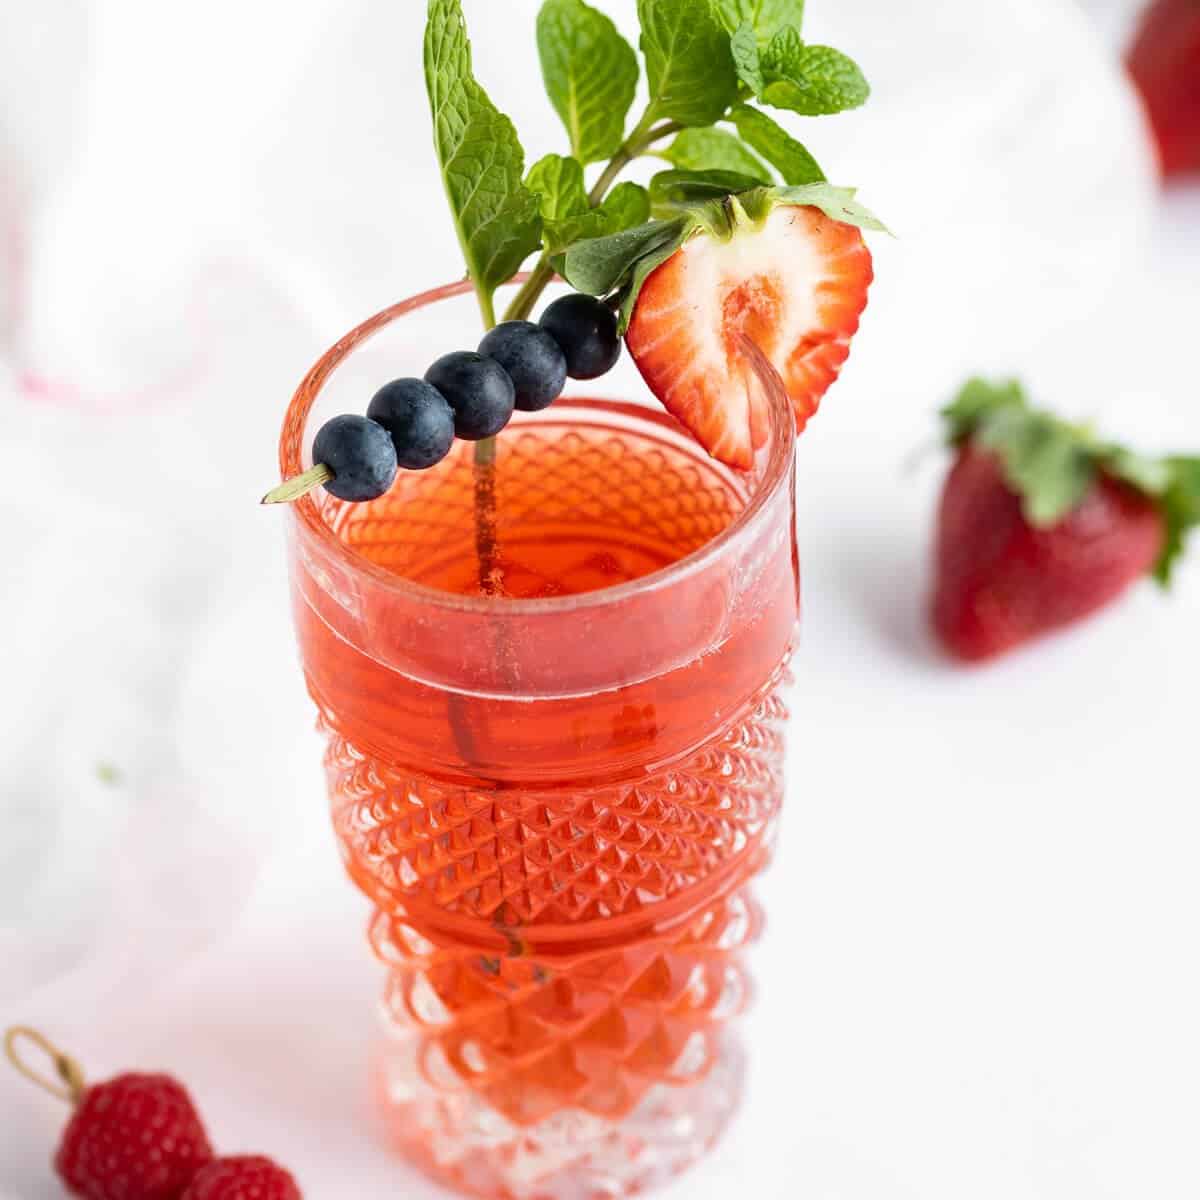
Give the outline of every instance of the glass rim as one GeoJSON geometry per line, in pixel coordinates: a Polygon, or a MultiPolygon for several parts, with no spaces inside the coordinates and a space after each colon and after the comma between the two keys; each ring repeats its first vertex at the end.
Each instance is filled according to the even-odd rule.
{"type": "MultiPolygon", "coordinates": [[[[375,587],[435,606],[456,611],[510,615],[566,613],[614,604],[679,582],[705,569],[747,530],[789,479],[797,433],[794,412],[784,384],[759,347],[743,335],[739,338],[748,369],[756,375],[767,399],[773,435],[769,455],[745,507],[727,527],[709,541],[681,559],[641,577],[607,587],[565,596],[534,598],[468,596],[430,587],[382,568],[348,546],[324,520],[311,493],[290,505],[291,516],[323,549],[346,568],[369,579],[375,587]]],[[[472,293],[474,287],[468,278],[420,292],[379,311],[337,340],[308,371],[297,388],[287,408],[279,442],[279,462],[283,480],[304,471],[302,456],[303,437],[311,411],[328,379],[352,353],[392,323],[432,305],[472,293]]],[[[522,285],[530,274],[523,271],[502,287],[522,285]]]]}

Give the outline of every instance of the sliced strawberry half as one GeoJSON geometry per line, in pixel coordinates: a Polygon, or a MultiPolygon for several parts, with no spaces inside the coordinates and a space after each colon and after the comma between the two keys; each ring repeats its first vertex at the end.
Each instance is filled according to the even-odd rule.
{"type": "Polygon", "coordinates": [[[768,437],[761,389],[748,385],[738,334],[749,336],[770,360],[785,383],[795,409],[798,429],[802,431],[848,356],[850,340],[858,328],[873,275],[872,259],[859,229],[831,218],[818,208],[787,205],[775,208],[758,230],[742,229],[725,243],[707,235],[695,236],[650,275],[637,299],[626,336],[628,347],[648,386],[667,409],[720,461],[743,470],[753,465],[754,452],[768,437]]]}

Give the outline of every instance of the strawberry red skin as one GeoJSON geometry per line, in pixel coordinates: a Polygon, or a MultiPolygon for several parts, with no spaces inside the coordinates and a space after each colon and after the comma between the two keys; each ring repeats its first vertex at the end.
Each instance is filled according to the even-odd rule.
{"type": "Polygon", "coordinates": [[[1149,8],[1128,55],[1129,70],[1144,99],[1159,148],[1163,171],[1168,176],[1200,169],[1200,0],[1157,0],[1149,8]]]}
{"type": "Polygon", "coordinates": [[[232,1156],[213,1160],[198,1173],[184,1194],[183,1200],[302,1200],[302,1195],[292,1175],[269,1159],[261,1156],[232,1156]]]}
{"type": "Polygon", "coordinates": [[[91,1200],[178,1200],[199,1168],[212,1159],[212,1150],[199,1117],[186,1090],[169,1076],[154,1074],[126,1074],[86,1089],[65,1130],[54,1163],[68,1193],[91,1200]]]}
{"type": "Polygon", "coordinates": [[[997,456],[967,444],[960,452],[945,485],[941,503],[936,551],[936,582],[932,614],[934,630],[950,653],[963,661],[981,661],[998,656],[1034,638],[1081,620],[1115,600],[1133,583],[1152,570],[1162,551],[1166,532],[1162,516],[1151,500],[1125,484],[1102,476],[1074,511],[1051,527],[1039,529],[1026,522],[1018,495],[1007,485],[997,456]]]}

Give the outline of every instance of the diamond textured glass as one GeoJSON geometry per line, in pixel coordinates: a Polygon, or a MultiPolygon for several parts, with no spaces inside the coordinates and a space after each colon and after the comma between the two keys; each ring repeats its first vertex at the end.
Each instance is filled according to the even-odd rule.
{"type": "MultiPolygon", "coordinates": [[[[798,567],[794,539],[793,414],[778,379],[750,343],[742,344],[746,386],[764,392],[770,417],[753,470],[740,474],[716,463],[650,398],[630,365],[539,413],[521,413],[499,437],[494,465],[480,473],[468,442],[432,471],[405,472],[381,500],[351,506],[318,491],[293,506],[289,527],[293,604],[306,679],[327,737],[326,764],[334,827],[349,875],[375,905],[370,939],[387,972],[376,1086],[395,1142],[406,1156],[438,1179],[467,1192],[516,1200],[576,1200],[624,1196],[671,1178],[717,1139],[738,1104],[743,1069],[735,1022],[750,997],[744,954],[763,924],[749,884],[769,859],[782,796],[784,685],[798,614],[798,567]]],[[[286,477],[307,468],[313,431],[334,412],[362,411],[375,388],[479,337],[468,285],[458,283],[392,307],[343,338],[304,379],[288,411],[280,448],[286,477]]]]}

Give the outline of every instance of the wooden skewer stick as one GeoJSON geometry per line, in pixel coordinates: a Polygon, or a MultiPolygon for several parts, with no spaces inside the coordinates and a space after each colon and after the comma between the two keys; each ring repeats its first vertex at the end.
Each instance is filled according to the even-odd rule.
{"type": "Polygon", "coordinates": [[[294,502],[318,487],[334,479],[334,474],[327,465],[320,463],[299,475],[287,480],[267,493],[262,499],[261,503],[267,505],[294,502]]]}

